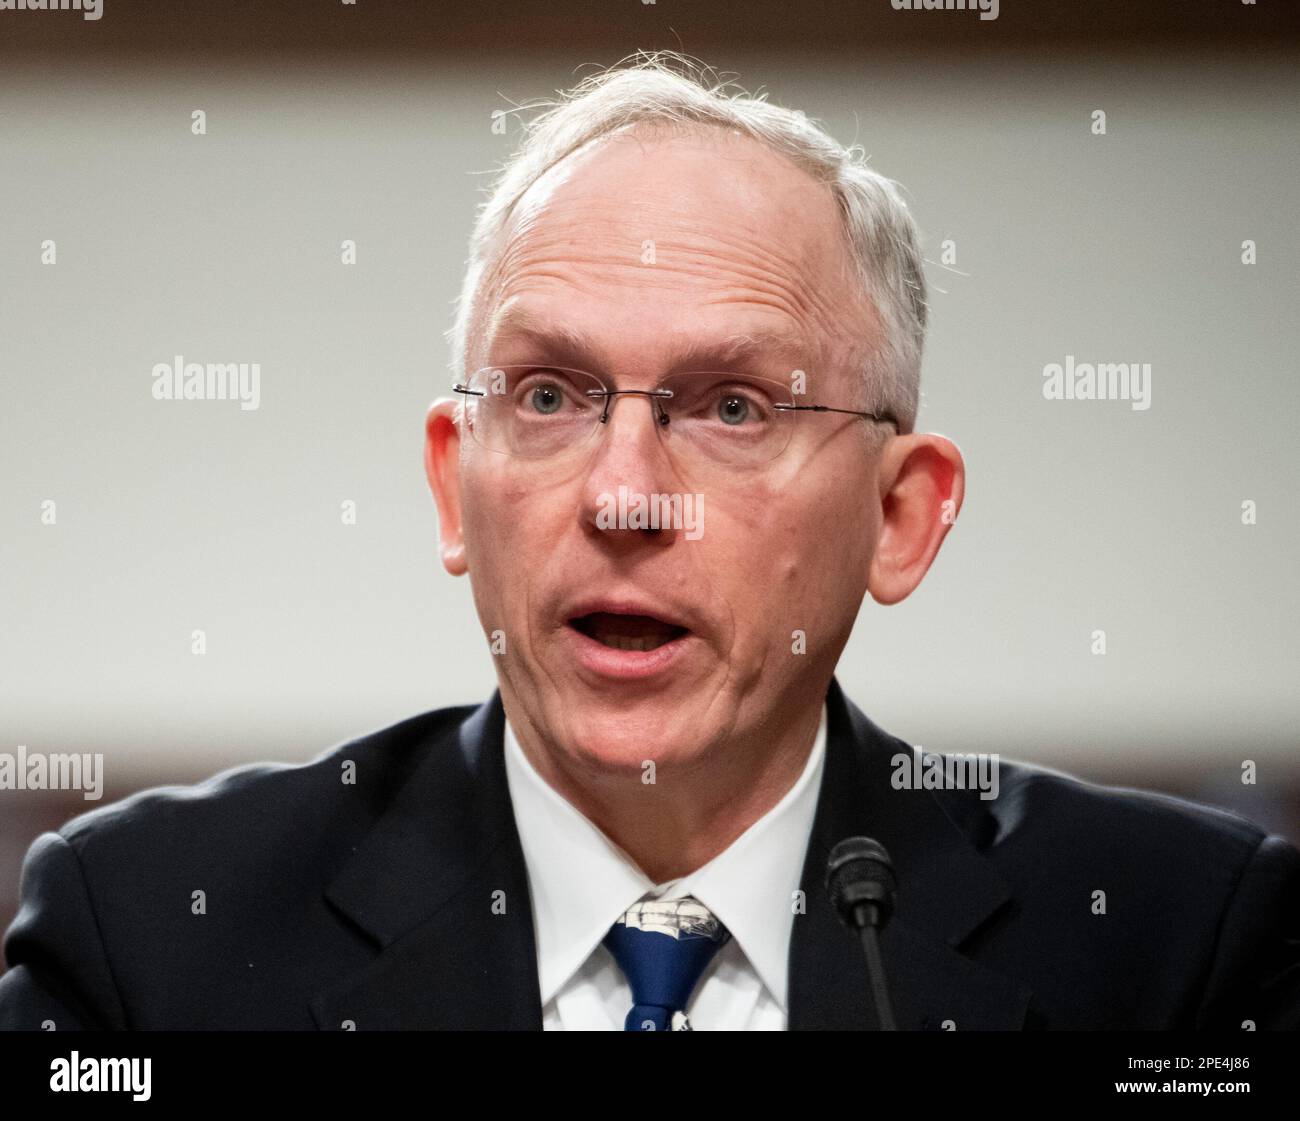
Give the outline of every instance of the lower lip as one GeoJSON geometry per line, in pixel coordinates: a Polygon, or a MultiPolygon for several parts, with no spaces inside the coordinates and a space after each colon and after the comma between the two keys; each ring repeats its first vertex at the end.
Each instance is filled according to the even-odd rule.
{"type": "Polygon", "coordinates": [[[649,651],[624,650],[608,646],[568,625],[563,628],[580,666],[603,678],[629,681],[647,679],[666,672],[688,654],[695,640],[694,635],[689,632],[649,651]]]}

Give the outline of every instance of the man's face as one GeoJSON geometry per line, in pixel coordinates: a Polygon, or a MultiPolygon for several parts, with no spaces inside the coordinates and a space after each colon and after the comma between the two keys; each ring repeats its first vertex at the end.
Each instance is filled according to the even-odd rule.
{"type": "MultiPolygon", "coordinates": [[[[861,419],[835,414],[797,414],[786,450],[761,468],[692,470],[655,422],[649,397],[612,397],[609,420],[562,466],[507,456],[480,446],[462,430],[459,471],[465,558],[484,632],[502,632],[495,660],[511,722],[559,754],[558,765],[581,772],[639,771],[644,762],[686,768],[722,745],[774,734],[819,701],[863,599],[880,510],[872,448],[861,419]],[[703,533],[611,527],[601,516],[622,486],[630,494],[703,496],[703,533]]],[[[616,135],[563,161],[524,195],[511,218],[470,350],[470,368],[527,365],[578,367],[617,389],[650,389],[670,374],[718,367],[680,363],[687,348],[712,347],[737,335],[789,336],[789,346],[773,343],[733,372],[789,383],[795,370],[806,372],[805,402],[855,409],[869,407],[860,355],[879,327],[849,276],[848,254],[830,192],[756,142],[711,130],[685,137],[616,135]],[[587,339],[580,353],[545,339],[556,328],[587,339]]]]}

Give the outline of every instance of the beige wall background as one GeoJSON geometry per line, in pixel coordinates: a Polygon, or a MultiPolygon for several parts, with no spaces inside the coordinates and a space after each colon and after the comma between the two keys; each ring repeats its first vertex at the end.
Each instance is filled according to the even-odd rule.
{"type": "MultiPolygon", "coordinates": [[[[416,60],[232,58],[208,65],[8,59],[0,75],[0,616],[0,751],[102,751],[115,783],[192,779],[247,759],[303,760],[344,738],[432,707],[483,699],[495,682],[466,584],[443,573],[420,459],[423,409],[450,381],[444,340],[478,188],[516,138],[492,133],[491,111],[549,93],[626,50],[416,60]],[[261,408],[153,400],[151,368],[179,353],[188,360],[261,363],[261,408]],[[357,265],[340,264],[341,240],[357,241],[357,265]],[[193,109],[207,111],[207,136],[190,134],[193,109]],[[207,632],[207,654],[190,653],[192,630],[207,632]],[[44,500],[57,502],[57,526],[40,523],[44,500]],[[57,265],[41,264],[43,240],[57,242],[57,265]],[[356,501],[357,525],[341,524],[342,501],[356,501]]],[[[1293,57],[1265,52],[1014,56],[805,57],[729,51],[719,64],[865,148],[880,171],[903,182],[924,232],[933,294],[921,424],[959,442],[971,472],[965,512],[921,591],[898,608],[865,607],[839,672],[848,692],[886,728],[936,751],[992,750],[1113,779],[1169,770],[1230,783],[1247,757],[1276,777],[1297,775],[1297,406],[1300,83],[1293,57]],[[1041,368],[1066,358],[1152,364],[1152,406],[1043,400],[1041,368]],[[956,242],[955,267],[938,266],[943,240],[956,242]],[[1258,525],[1242,526],[1242,501],[1258,503],[1258,525]],[[1107,135],[1091,135],[1092,110],[1106,110],[1107,135]],[[1106,630],[1107,655],[1090,653],[1093,630],[1106,630]],[[1243,240],[1257,242],[1258,264],[1241,264],[1243,240]]]]}

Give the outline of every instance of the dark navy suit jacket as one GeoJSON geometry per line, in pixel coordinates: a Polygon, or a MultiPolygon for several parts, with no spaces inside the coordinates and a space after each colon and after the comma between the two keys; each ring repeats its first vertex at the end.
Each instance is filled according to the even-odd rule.
{"type": "MultiPolygon", "coordinates": [[[[527,877],[504,774],[502,703],[497,693],[486,704],[430,712],[338,747],[301,766],[259,765],[230,770],[196,787],[150,789],[77,818],[34,841],[23,867],[21,908],[4,941],[8,970],[0,979],[0,1028],[38,1030],[47,1019],[58,1029],[540,1029],[542,1021],[527,877]],[[345,763],[355,765],[355,783],[343,782],[345,763]]],[[[895,790],[890,759],[911,749],[870,722],[831,682],[824,777],[803,872],[806,912],[792,917],[788,1005],[790,1029],[873,1028],[861,946],[839,923],[826,898],[822,874],[830,847],[848,835],[874,836],[891,852],[899,880],[897,910],[881,945],[899,1027],[914,1029],[1228,1029],[1300,1028],[1300,852],[1236,816],[1166,797],[1094,786],[1049,771],[1003,762],[998,799],[985,801],[973,790],[895,790]],[[1105,892],[1105,914],[1093,913],[1096,891],[1105,892]]]]}

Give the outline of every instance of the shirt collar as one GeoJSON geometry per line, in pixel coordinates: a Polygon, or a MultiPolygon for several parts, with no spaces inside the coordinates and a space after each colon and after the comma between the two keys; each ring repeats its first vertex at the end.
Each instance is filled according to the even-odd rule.
{"type": "Polygon", "coordinates": [[[550,1001],[590,956],[619,915],[645,895],[693,895],[710,909],[731,933],[775,1001],[786,1010],[789,948],[795,900],[818,800],[825,753],[827,716],[824,705],[817,732],[802,774],[781,800],[722,852],[699,869],[676,880],[657,885],[638,868],[632,859],[540,776],[519,746],[507,719],[504,730],[506,775],[516,823],[527,867],[537,941],[540,993],[543,1005],[550,1001]]]}

